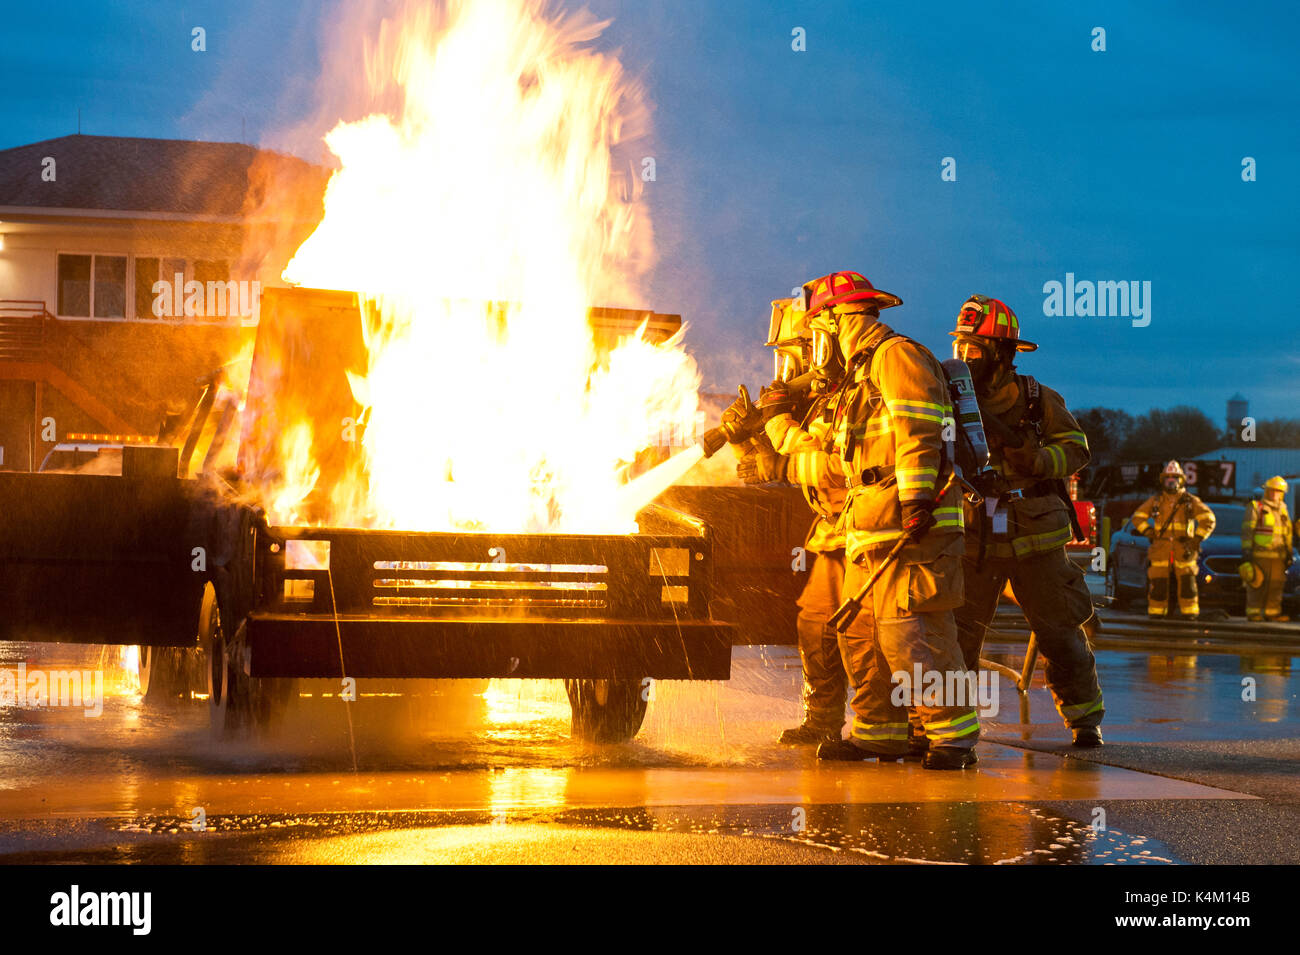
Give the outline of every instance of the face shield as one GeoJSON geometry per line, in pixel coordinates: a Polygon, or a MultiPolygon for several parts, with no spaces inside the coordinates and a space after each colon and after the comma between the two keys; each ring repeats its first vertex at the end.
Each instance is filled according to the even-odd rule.
{"type": "Polygon", "coordinates": [[[953,341],[953,357],[965,362],[970,365],[972,361],[987,357],[989,352],[977,342],[970,340],[958,340],[953,341]]]}
{"type": "Polygon", "coordinates": [[[786,303],[781,300],[776,300],[772,302],[767,343],[771,345],[781,341],[785,336],[786,303]]]}
{"type": "Polygon", "coordinates": [[[817,329],[812,332],[812,363],[814,368],[823,369],[828,367],[833,357],[835,341],[829,330],[817,329]]]}
{"type": "Polygon", "coordinates": [[[809,357],[808,353],[809,349],[806,344],[802,343],[797,346],[784,346],[776,348],[774,352],[774,378],[781,381],[788,382],[800,376],[807,370],[809,357]]]}
{"type": "Polygon", "coordinates": [[[970,369],[973,382],[979,390],[988,386],[996,367],[996,356],[994,350],[989,346],[971,338],[960,338],[953,341],[953,357],[965,362],[970,369]]]}

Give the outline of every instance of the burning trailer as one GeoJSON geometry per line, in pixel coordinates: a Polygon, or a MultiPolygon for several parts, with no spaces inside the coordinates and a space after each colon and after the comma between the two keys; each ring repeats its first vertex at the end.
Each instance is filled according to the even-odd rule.
{"type": "MultiPolygon", "coordinates": [[[[190,475],[200,433],[210,445],[228,441],[233,422],[225,415],[213,430],[214,380],[195,409],[182,447],[125,447],[121,475],[0,473],[0,589],[6,596],[0,639],[140,645],[141,689],[149,700],[164,700],[186,692],[195,665],[204,675],[213,728],[223,734],[267,727],[295,692],[295,679],[511,678],[564,680],[572,706],[574,735],[594,742],[620,741],[635,735],[646,712],[647,680],[727,680],[733,627],[711,618],[712,539],[702,521],[655,503],[640,508],[632,533],[507,533],[488,531],[431,531],[279,522],[246,479],[233,472],[190,475]]],[[[338,429],[317,428],[307,453],[320,466],[311,486],[326,493],[357,467],[366,425],[347,381],[348,363],[363,358],[358,296],[342,292],[282,288],[264,297],[244,416],[240,473],[258,476],[283,466],[271,456],[277,442],[260,440],[284,422],[341,422],[338,429]]],[[[678,317],[602,309],[596,317],[607,330],[631,322],[670,331],[678,317]]],[[[307,495],[299,504],[305,514],[324,506],[307,495]]]]}

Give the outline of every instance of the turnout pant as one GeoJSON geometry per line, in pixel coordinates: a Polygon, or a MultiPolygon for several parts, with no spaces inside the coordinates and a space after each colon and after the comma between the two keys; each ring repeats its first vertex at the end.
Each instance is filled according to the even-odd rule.
{"type": "Polygon", "coordinates": [[[1281,601],[1285,581],[1286,563],[1283,557],[1265,557],[1255,556],[1250,559],[1262,570],[1262,579],[1258,586],[1246,586],[1246,611],[1248,619],[1259,619],[1278,616],[1282,613],[1281,601]]]}
{"type": "Polygon", "coordinates": [[[1104,705],[1096,670],[1095,658],[1082,626],[1093,614],[1091,598],[1082,573],[1068,558],[1063,548],[1022,559],[986,557],[977,571],[973,558],[964,559],[966,603],[955,613],[965,666],[976,670],[986,633],[993,619],[1001,594],[1008,581],[1035,635],[1045,664],[1046,680],[1062,719],[1071,728],[1095,727],[1103,721],[1104,705]]]}
{"type": "Polygon", "coordinates": [[[1171,562],[1149,563],[1148,570],[1149,586],[1147,611],[1149,616],[1166,616],[1169,596],[1170,576],[1174,576],[1179,609],[1181,615],[1192,616],[1199,614],[1198,592],[1196,579],[1197,567],[1195,561],[1189,564],[1171,562]]]}
{"type": "Polygon", "coordinates": [[[837,732],[844,724],[847,678],[839,649],[837,632],[828,620],[840,606],[845,570],[845,555],[843,550],[817,555],[809,572],[809,577],[798,600],[797,634],[803,677],[803,700],[805,721],[837,732]]]}
{"type": "MultiPolygon", "coordinates": [[[[945,555],[924,563],[895,562],[880,576],[858,616],[840,638],[840,648],[853,689],[851,703],[853,722],[850,739],[861,748],[884,755],[904,755],[908,747],[908,705],[913,703],[932,747],[973,748],[979,736],[979,720],[974,704],[974,680],[963,664],[952,611],[962,600],[960,557],[945,555]],[[922,693],[923,686],[913,686],[918,665],[925,680],[927,674],[937,674],[945,689],[939,694],[922,693]]],[[[844,593],[851,596],[859,590],[883,554],[874,554],[847,566],[844,593]]]]}

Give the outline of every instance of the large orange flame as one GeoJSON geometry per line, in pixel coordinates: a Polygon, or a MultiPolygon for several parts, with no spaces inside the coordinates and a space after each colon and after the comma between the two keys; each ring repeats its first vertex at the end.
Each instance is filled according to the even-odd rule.
{"type": "MultiPolygon", "coordinates": [[[[363,443],[367,473],[365,493],[332,493],[336,522],[432,530],[627,532],[642,502],[619,492],[638,453],[671,434],[690,435],[698,423],[698,372],[679,337],[657,345],[633,335],[607,354],[598,354],[586,313],[591,304],[630,304],[651,259],[651,226],[633,184],[641,185],[613,160],[618,146],[642,130],[646,108],[616,58],[590,47],[605,26],[586,15],[552,16],[538,0],[475,0],[408,5],[365,50],[365,75],[373,101],[386,107],[356,122],[340,122],[325,138],[341,165],[326,191],[324,220],[284,270],[284,280],[307,286],[357,290],[376,318],[366,323],[368,374],[353,381],[354,395],[368,410],[363,443]]],[[[293,511],[291,488],[311,486],[311,463],[288,461],[284,472],[295,476],[273,503],[276,519],[293,511]]],[[[289,430],[281,444],[286,458],[302,451],[301,434],[289,430]]]]}

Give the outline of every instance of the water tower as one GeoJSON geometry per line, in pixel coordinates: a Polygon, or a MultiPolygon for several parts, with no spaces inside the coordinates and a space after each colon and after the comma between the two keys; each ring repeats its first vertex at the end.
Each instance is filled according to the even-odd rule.
{"type": "Polygon", "coordinates": [[[1249,415],[1249,401],[1238,392],[1227,400],[1226,421],[1228,434],[1233,435],[1233,443],[1239,442],[1242,426],[1242,419],[1249,415]]]}

